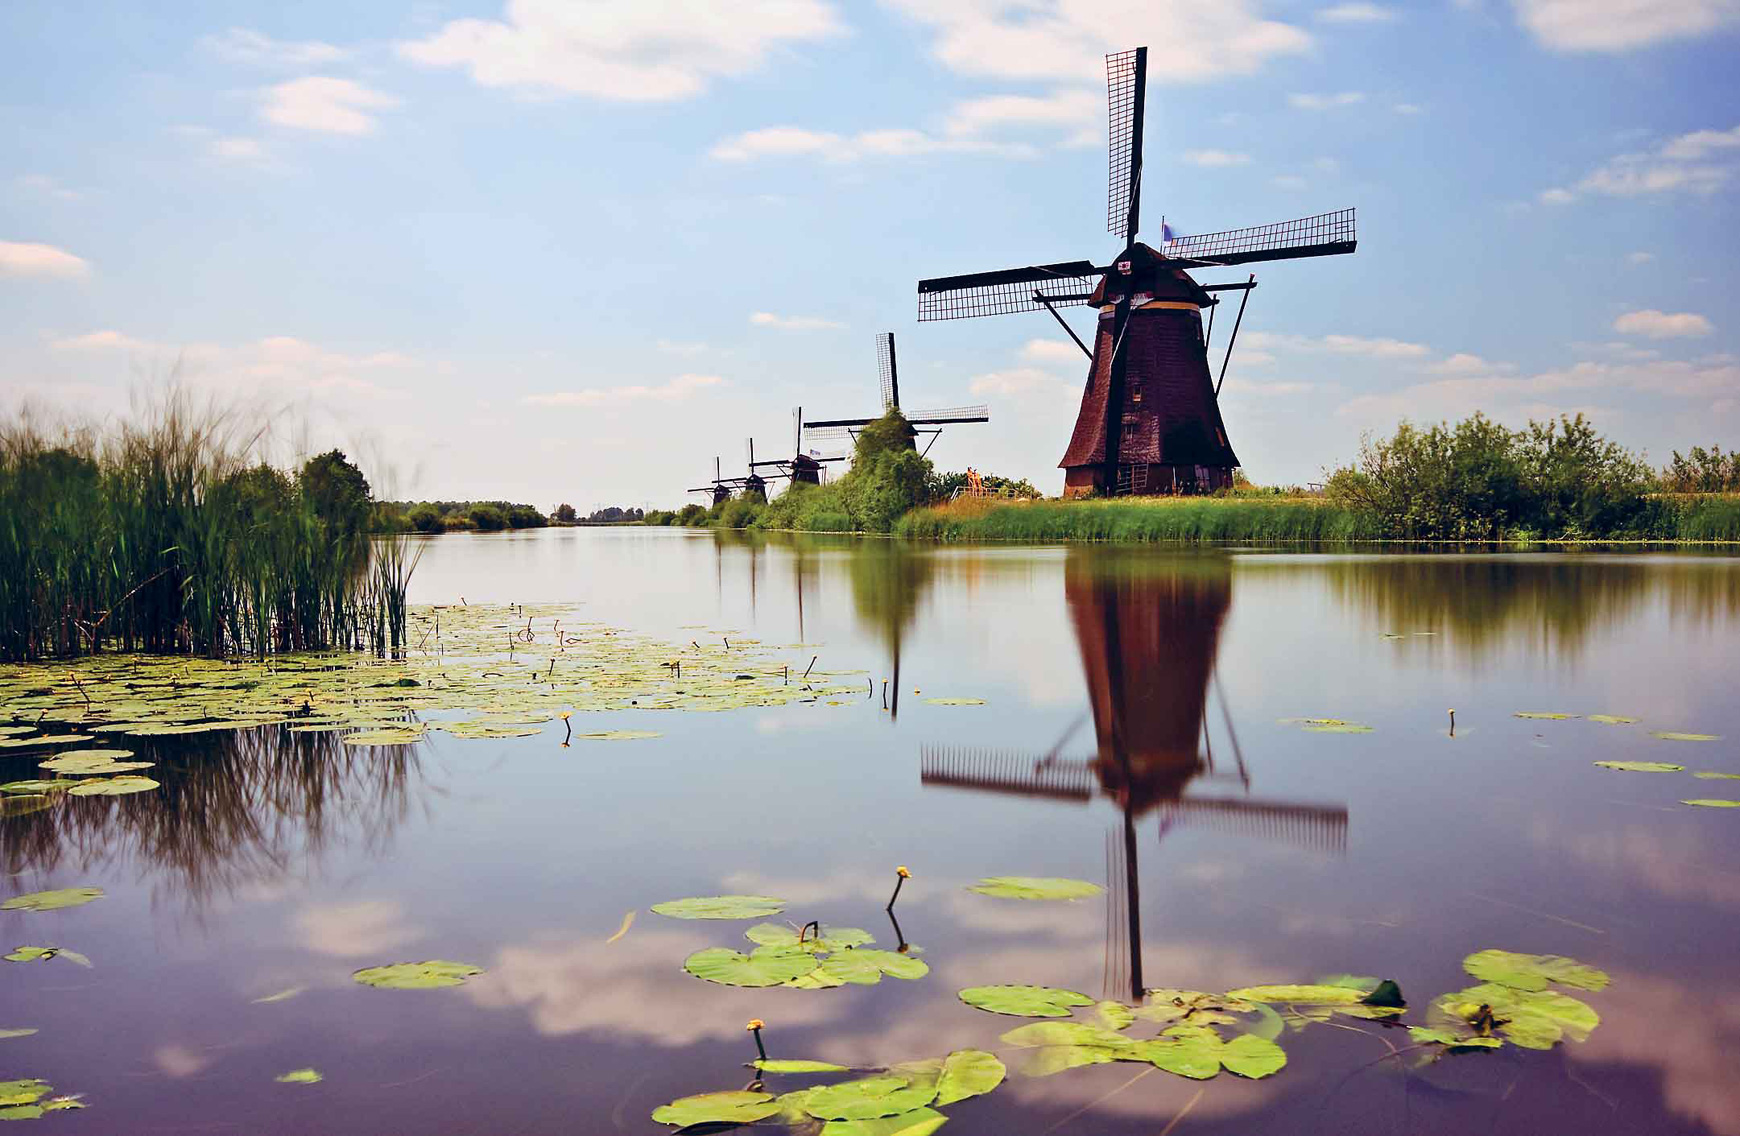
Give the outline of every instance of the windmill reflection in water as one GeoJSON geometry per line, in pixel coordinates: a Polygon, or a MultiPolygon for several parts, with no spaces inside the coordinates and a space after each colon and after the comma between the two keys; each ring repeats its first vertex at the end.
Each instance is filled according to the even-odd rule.
{"type": "Polygon", "coordinates": [[[1141,1002],[1145,990],[1142,963],[1137,822],[1153,815],[1159,840],[1179,825],[1214,828],[1339,854],[1346,850],[1347,807],[1257,797],[1218,677],[1216,664],[1221,631],[1231,600],[1231,567],[1225,560],[1169,560],[1152,556],[1112,557],[1071,551],[1065,567],[1065,590],[1080,649],[1090,705],[1049,751],[1028,753],[956,747],[925,747],[920,758],[923,785],[1032,797],[1085,805],[1098,796],[1113,801],[1122,814],[1121,824],[1107,833],[1107,899],[1106,994],[1141,1002]],[[1091,758],[1066,758],[1065,749],[1091,712],[1098,748],[1091,758]],[[1224,752],[1217,763],[1209,717],[1210,690],[1219,704],[1224,752]]]}

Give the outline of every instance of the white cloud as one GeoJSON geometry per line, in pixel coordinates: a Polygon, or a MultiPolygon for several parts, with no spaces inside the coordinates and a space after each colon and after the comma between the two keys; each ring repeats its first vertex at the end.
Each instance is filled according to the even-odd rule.
{"type": "Polygon", "coordinates": [[[1649,309],[1623,314],[1614,321],[1613,328],[1622,334],[1641,335],[1654,339],[1696,337],[1710,334],[1715,329],[1706,317],[1693,313],[1665,313],[1659,310],[1649,309]]]}
{"type": "Polygon", "coordinates": [[[1365,97],[1364,92],[1348,91],[1336,93],[1296,93],[1288,95],[1288,102],[1293,108],[1314,111],[1322,111],[1354,105],[1364,101],[1365,97]]]}
{"type": "Polygon", "coordinates": [[[1308,188],[1309,184],[1305,178],[1297,175],[1281,175],[1272,179],[1272,183],[1278,188],[1294,191],[1300,191],[1308,188]]]}
{"type": "Polygon", "coordinates": [[[1259,350],[1284,349],[1308,352],[1327,352],[1337,354],[1389,359],[1408,358],[1422,358],[1432,353],[1425,345],[1389,338],[1331,334],[1315,337],[1258,331],[1247,333],[1241,342],[1259,350]]]}
{"type": "Polygon", "coordinates": [[[0,240],[0,276],[46,276],[66,278],[82,277],[89,273],[89,264],[84,259],[51,245],[31,242],[16,242],[0,240]]]}
{"type": "Polygon", "coordinates": [[[390,901],[363,901],[343,904],[311,904],[299,910],[293,920],[302,947],[317,953],[340,958],[355,958],[373,955],[403,946],[423,936],[423,929],[409,923],[401,904],[390,901]]]}
{"type": "Polygon", "coordinates": [[[222,136],[212,139],[209,150],[213,156],[225,161],[245,163],[259,163],[265,160],[266,154],[262,144],[258,139],[244,136],[222,136]]]}
{"type": "Polygon", "coordinates": [[[264,91],[265,102],[261,110],[262,117],[275,124],[306,130],[353,135],[367,134],[374,130],[378,120],[369,112],[399,106],[403,100],[351,80],[322,76],[308,76],[272,86],[264,91]]]}
{"type": "Polygon", "coordinates": [[[1711,193],[1731,182],[1740,163],[1740,125],[1728,130],[1702,130],[1680,135],[1649,151],[1620,154],[1594,169],[1572,189],[1553,188],[1541,193],[1541,200],[1560,205],[1574,200],[1577,192],[1627,197],[1676,192],[1711,193]]]}
{"type": "Polygon", "coordinates": [[[1045,126],[1068,129],[1067,143],[1072,145],[1095,145],[1104,141],[1104,95],[1092,89],[1060,89],[1046,96],[1006,95],[987,96],[957,103],[946,116],[945,130],[951,137],[962,138],[976,137],[1012,126],[1045,126]]]}
{"type": "Polygon", "coordinates": [[[783,316],[768,312],[755,312],[750,315],[749,322],[756,326],[776,328],[783,330],[814,330],[843,328],[844,324],[820,317],[802,316],[783,316]]]}
{"type": "Polygon", "coordinates": [[[1627,255],[1626,259],[1629,264],[1636,265],[1641,265],[1653,261],[1656,257],[1653,253],[1646,251],[1636,251],[1627,255]]]}
{"type": "Polygon", "coordinates": [[[845,31],[832,6],[820,0],[741,0],[727,5],[709,0],[638,0],[633,4],[575,4],[565,0],[509,0],[500,20],[467,18],[450,21],[426,39],[397,45],[401,57],[429,66],[465,68],[480,86],[628,101],[667,101],[700,95],[714,79],[742,76],[760,67],[775,48],[827,39],[845,31]]]}
{"type": "Polygon", "coordinates": [[[86,196],[87,192],[62,185],[54,178],[47,175],[37,174],[19,175],[14,181],[20,188],[36,193],[47,195],[63,201],[72,201],[79,200],[86,196]]]}
{"type": "Polygon", "coordinates": [[[631,385],[607,388],[591,388],[527,396],[521,401],[534,405],[571,407],[613,405],[644,401],[672,401],[725,383],[725,379],[717,375],[695,374],[682,374],[662,384],[656,385],[631,385]]]}
{"type": "Polygon", "coordinates": [[[1476,354],[1468,353],[1456,353],[1442,360],[1429,365],[1424,369],[1429,373],[1450,376],[1466,376],[1492,374],[1514,369],[1508,364],[1494,364],[1476,354]]]}
{"type": "Polygon", "coordinates": [[[1227,167],[1247,164],[1252,160],[1248,154],[1214,149],[1184,151],[1182,157],[1186,163],[1202,167],[1227,167]]]}
{"type": "Polygon", "coordinates": [[[1021,354],[1023,359],[1034,363],[1067,364],[1073,365],[1085,362],[1085,357],[1078,346],[1066,339],[1036,339],[1028,340],[1022,349],[1021,354]]]}
{"type": "Polygon", "coordinates": [[[1621,52],[1674,40],[1692,38],[1718,29],[1740,19],[1740,5],[1733,0],[1512,0],[1518,22],[1544,46],[1554,50],[1570,52],[1621,52]]]}
{"type": "Polygon", "coordinates": [[[200,40],[202,46],[234,62],[258,65],[293,67],[314,67],[341,61],[349,57],[349,52],[334,45],[318,41],[278,41],[250,29],[232,27],[220,35],[207,35],[200,40]]]}
{"type": "Polygon", "coordinates": [[[936,33],[933,55],[950,69],[966,75],[1032,81],[1036,76],[1066,79],[1104,90],[1104,56],[1136,44],[1149,44],[1148,72],[1151,82],[1198,82],[1257,71],[1274,58],[1302,53],[1312,45],[1311,36],[1299,27],[1261,17],[1253,0],[1226,0],[1213,4],[1162,4],[1136,0],[1083,3],[1078,0],[976,0],[972,2],[937,3],[932,0],[890,0],[891,5],[936,33]]]}
{"type": "Polygon", "coordinates": [[[1351,2],[1337,4],[1317,11],[1314,16],[1319,21],[1333,23],[1366,23],[1389,22],[1398,19],[1398,13],[1394,9],[1371,3],[1351,2]]]}
{"type": "Polygon", "coordinates": [[[972,394],[1008,397],[1040,397],[1048,399],[1065,400],[1080,397],[1081,382],[1061,379],[1055,371],[1032,367],[1019,367],[981,374],[970,379],[969,390],[972,394]]]}
{"type": "Polygon", "coordinates": [[[153,349],[156,345],[115,330],[100,330],[80,335],[55,339],[50,342],[52,349],[74,351],[111,350],[143,351],[153,349]]]}
{"type": "Polygon", "coordinates": [[[702,354],[709,348],[705,342],[685,342],[660,339],[656,343],[656,347],[659,351],[671,354],[690,356],[702,354]]]}
{"type": "Polygon", "coordinates": [[[1408,103],[1397,103],[1391,109],[1397,114],[1407,116],[1413,116],[1422,113],[1423,108],[1416,104],[1408,103]]]}
{"type": "Polygon", "coordinates": [[[1022,143],[1002,143],[961,135],[935,135],[917,130],[892,128],[864,131],[851,136],[787,125],[750,130],[721,140],[710,149],[710,156],[721,161],[745,162],[761,158],[814,157],[831,162],[851,162],[873,157],[907,157],[936,152],[988,152],[1023,158],[1036,157],[1037,149],[1022,143]]]}

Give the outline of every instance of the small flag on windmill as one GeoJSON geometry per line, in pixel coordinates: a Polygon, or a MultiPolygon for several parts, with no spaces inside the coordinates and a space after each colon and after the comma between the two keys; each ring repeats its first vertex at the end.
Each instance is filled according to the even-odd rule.
{"type": "Polygon", "coordinates": [[[1163,218],[1162,225],[1162,240],[1163,244],[1169,244],[1179,238],[1180,234],[1167,222],[1163,218]]]}

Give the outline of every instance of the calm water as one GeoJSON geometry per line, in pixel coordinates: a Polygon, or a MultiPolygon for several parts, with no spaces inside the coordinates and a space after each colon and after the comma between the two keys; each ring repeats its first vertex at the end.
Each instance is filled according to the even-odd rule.
{"type": "Polygon", "coordinates": [[[75,947],[97,966],[0,964],[0,1028],[39,1026],[39,1035],[0,1042],[0,1077],[39,1076],[94,1106],[37,1121],[58,1131],[100,1133],[652,1133],[649,1110],[679,1095],[743,1086],[747,1018],[763,1017],[773,1054],[873,1065],[985,1046],[1022,1020],[979,1013],[953,997],[965,985],[1032,982],[1128,999],[1132,983],[1214,990],[1347,972],[1395,977],[1416,1007],[1468,983],[1459,960],[1483,947],[1572,955],[1613,973],[1588,1043],[1456,1058],[1404,1080],[1378,1037],[1321,1027],[1283,1036],[1291,1064],[1263,1082],[1222,1076],[1204,1085],[1157,1072],[1123,1088],[1138,1065],[1084,1067],[949,1107],[949,1134],[1157,1134],[1205,1087],[1179,1133],[1740,1132],[1739,812],[1680,807],[1680,797],[1740,796],[1735,782],[1601,771],[1591,761],[1635,757],[1740,773],[1740,560],[1686,556],[1347,556],[1097,549],[946,549],[625,529],[437,539],[428,544],[412,597],[420,602],[577,601],[590,618],[683,641],[750,635],[870,679],[856,702],[718,713],[624,712],[587,716],[586,729],[659,729],[658,740],[559,748],[562,726],[509,742],[433,736],[389,759],[319,734],[137,739],[163,790],[0,821],[8,893],[95,884],[108,898],[64,913],[0,913],[0,941],[75,947]],[[660,899],[738,891],[785,896],[788,917],[864,927],[895,943],[883,909],[897,863],[911,866],[899,928],[934,968],[926,979],[823,991],[731,989],[688,978],[680,963],[701,946],[740,945],[745,922],[675,922],[644,910],[660,899]],[[489,968],[464,988],[417,993],[365,990],[348,978],[356,967],[440,956],[489,968]],[[1066,875],[1107,884],[1107,898],[1068,905],[990,900],[962,887],[992,874],[1066,875]],[[1516,710],[1637,715],[1636,726],[1515,719],[1516,710]],[[1282,718],[1339,717],[1372,725],[1371,734],[1306,733],[1282,718]],[[326,1074],[317,1087],[274,1085],[273,1076],[308,1065],[326,1074]],[[1704,744],[1654,740],[1651,729],[1722,735],[1704,744]],[[929,697],[984,698],[984,706],[935,707],[929,697]],[[305,993],[270,1005],[250,1000],[298,985],[305,993]]]}

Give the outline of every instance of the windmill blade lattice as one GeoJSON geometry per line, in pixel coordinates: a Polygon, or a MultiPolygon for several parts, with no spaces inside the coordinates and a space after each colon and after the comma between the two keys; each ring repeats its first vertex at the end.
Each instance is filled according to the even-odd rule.
{"type": "Polygon", "coordinates": [[[1035,295],[1040,292],[1058,306],[1086,303],[1101,272],[1091,261],[1083,260],[923,280],[918,285],[918,321],[923,322],[1045,310],[1045,303],[1035,295]]]}
{"type": "Polygon", "coordinates": [[[1145,90],[1146,48],[1137,48],[1107,56],[1108,114],[1108,231],[1133,239],[1132,206],[1138,194],[1141,163],[1141,125],[1145,90]]]}
{"type": "Polygon", "coordinates": [[[1355,209],[1349,208],[1298,219],[1214,233],[1181,237],[1169,243],[1164,251],[1167,259],[1184,267],[1204,267],[1353,253],[1357,242],[1355,209]]]}

